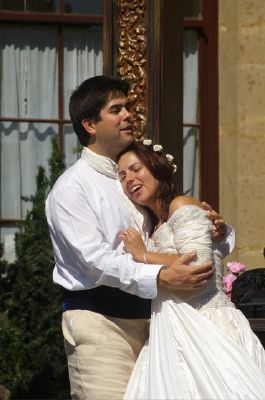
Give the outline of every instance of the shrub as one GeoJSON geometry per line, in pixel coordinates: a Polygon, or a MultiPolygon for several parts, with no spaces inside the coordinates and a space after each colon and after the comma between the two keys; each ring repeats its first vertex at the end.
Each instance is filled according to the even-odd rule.
{"type": "Polygon", "coordinates": [[[64,169],[64,162],[63,157],[57,146],[57,141],[53,138],[53,151],[49,161],[50,171],[50,179],[46,177],[44,167],[39,167],[36,179],[37,185],[35,196],[23,199],[32,203],[32,208],[28,212],[24,221],[19,225],[20,229],[15,238],[16,250],[16,260],[14,264],[9,264],[4,261],[0,261],[0,316],[1,320],[0,339],[0,382],[7,387],[16,398],[38,399],[43,398],[69,398],[69,388],[67,366],[61,330],[61,288],[52,283],[52,272],[54,265],[53,253],[45,213],[45,200],[47,193],[64,169]]]}

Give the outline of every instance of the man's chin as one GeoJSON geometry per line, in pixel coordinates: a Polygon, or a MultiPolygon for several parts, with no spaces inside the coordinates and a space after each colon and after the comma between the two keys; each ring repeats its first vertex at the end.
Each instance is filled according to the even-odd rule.
{"type": "Polygon", "coordinates": [[[119,148],[120,146],[119,152],[121,152],[127,148],[134,140],[134,138],[133,134],[129,134],[131,135],[124,135],[122,139],[122,140],[119,141],[119,148]]]}
{"type": "Polygon", "coordinates": [[[133,132],[128,130],[129,131],[124,131],[124,137],[127,143],[129,144],[133,142],[135,138],[134,137],[133,132]]]}
{"type": "Polygon", "coordinates": [[[128,130],[125,129],[121,131],[124,136],[133,137],[133,133],[132,129],[128,129],[128,130]]]}

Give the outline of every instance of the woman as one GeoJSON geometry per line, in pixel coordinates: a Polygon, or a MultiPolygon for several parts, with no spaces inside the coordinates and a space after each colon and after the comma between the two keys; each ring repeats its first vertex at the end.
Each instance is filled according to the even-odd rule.
{"type": "Polygon", "coordinates": [[[120,234],[126,248],[133,256],[135,260],[150,263],[161,262],[162,253],[170,254],[175,253],[182,254],[194,250],[198,251],[196,263],[212,259],[215,265],[216,273],[208,286],[194,295],[174,293],[160,289],[157,297],[153,300],[149,342],[144,347],[139,357],[126,390],[125,399],[190,399],[213,399],[217,400],[244,399],[264,399],[265,387],[265,352],[261,344],[252,331],[247,320],[240,311],[234,307],[222,290],[222,279],[223,269],[221,252],[215,248],[211,238],[211,223],[198,201],[183,195],[178,195],[173,177],[174,167],[171,156],[164,154],[161,146],[139,141],[128,147],[119,157],[119,176],[125,193],[136,203],[146,207],[153,218],[155,227],[147,249],[136,229],[130,228],[120,234]]]}

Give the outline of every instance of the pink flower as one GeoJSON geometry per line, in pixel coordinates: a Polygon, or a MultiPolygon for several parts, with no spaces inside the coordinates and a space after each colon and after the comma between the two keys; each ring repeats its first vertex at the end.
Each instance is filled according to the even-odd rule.
{"type": "Polygon", "coordinates": [[[235,276],[231,273],[223,277],[223,282],[226,294],[230,297],[231,297],[232,286],[234,281],[236,280],[236,276],[235,276]]]}
{"type": "Polygon", "coordinates": [[[233,273],[239,274],[240,273],[245,271],[246,270],[246,266],[242,263],[237,262],[235,261],[231,261],[233,262],[228,262],[227,265],[228,270],[229,270],[233,273]]]}

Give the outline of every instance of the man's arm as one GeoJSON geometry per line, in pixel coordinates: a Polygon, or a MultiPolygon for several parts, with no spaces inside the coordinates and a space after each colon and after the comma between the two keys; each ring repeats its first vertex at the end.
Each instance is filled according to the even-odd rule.
{"type": "MultiPolygon", "coordinates": [[[[103,229],[100,225],[97,216],[89,205],[85,194],[73,185],[65,185],[54,190],[46,202],[46,213],[54,249],[56,265],[54,271],[54,281],[69,290],[89,289],[101,285],[117,287],[126,292],[145,298],[154,298],[157,293],[157,277],[163,265],[147,264],[135,262],[130,254],[122,254],[107,241],[103,229]]],[[[190,289],[199,281],[203,283],[205,271],[198,271],[198,276],[194,277],[188,266],[184,264],[185,259],[181,259],[178,265],[182,266],[183,275],[176,271],[174,266],[167,271],[162,273],[162,281],[176,288],[181,286],[183,290],[190,289]]],[[[197,268],[205,268],[203,264],[197,268]]],[[[112,238],[115,242],[118,238],[112,238]]]]}
{"type": "Polygon", "coordinates": [[[90,205],[85,193],[79,190],[78,186],[72,185],[64,185],[53,190],[46,203],[46,213],[53,245],[56,264],[53,276],[55,282],[70,290],[90,289],[100,285],[115,287],[132,294],[145,298],[154,298],[157,293],[157,275],[162,265],[154,265],[152,269],[148,265],[135,262],[130,254],[123,254],[117,250],[119,243],[116,237],[116,233],[111,237],[106,238],[106,226],[101,226],[99,218],[90,205]]]}
{"type": "Polygon", "coordinates": [[[192,268],[187,265],[191,262],[196,255],[196,251],[179,257],[174,263],[167,267],[161,269],[158,275],[158,286],[161,287],[174,290],[180,290],[182,291],[194,289],[199,289],[204,287],[212,276],[214,271],[213,264],[211,261],[203,263],[199,266],[192,265],[192,268]]]}
{"type": "Polygon", "coordinates": [[[176,254],[172,255],[165,254],[163,253],[147,252],[146,247],[139,232],[134,228],[130,228],[120,233],[120,237],[124,242],[126,250],[130,252],[136,261],[146,262],[156,264],[158,263],[166,265],[160,269],[157,280],[158,286],[179,291],[190,291],[204,287],[212,276],[214,271],[212,260],[199,265],[192,265],[192,269],[189,265],[197,255],[196,251],[180,256],[176,254]]]}

